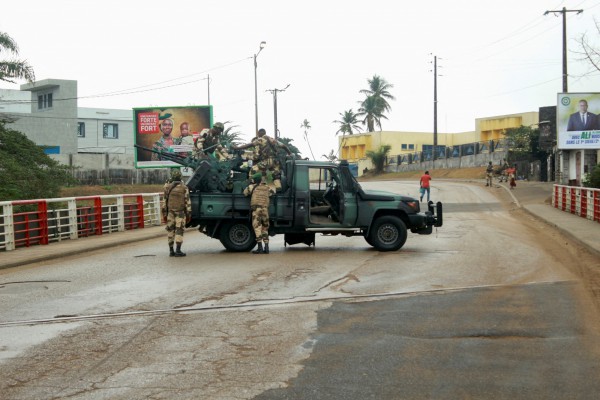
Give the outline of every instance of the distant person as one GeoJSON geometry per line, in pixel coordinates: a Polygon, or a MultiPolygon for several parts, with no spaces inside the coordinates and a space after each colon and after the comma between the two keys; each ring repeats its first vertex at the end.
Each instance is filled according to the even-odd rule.
{"type": "Polygon", "coordinates": [[[567,131],[574,131],[595,130],[600,129],[598,118],[599,117],[595,114],[588,112],[588,105],[587,100],[583,99],[579,101],[579,111],[570,115],[567,127],[567,131]]]}
{"type": "Polygon", "coordinates": [[[421,176],[420,181],[420,199],[421,203],[426,192],[427,195],[427,202],[431,201],[430,200],[430,182],[432,178],[429,174],[429,171],[425,171],[424,175],[421,176]]]}
{"type": "Polygon", "coordinates": [[[517,164],[514,164],[514,167],[509,169],[509,182],[510,188],[511,190],[515,188],[516,187],[517,169],[517,164]]]}
{"type": "Polygon", "coordinates": [[[493,168],[492,161],[489,161],[489,163],[486,169],[486,186],[492,187],[493,173],[493,168]]]}
{"type": "MultiPolygon", "coordinates": [[[[178,143],[172,136],[172,132],[174,124],[174,120],[167,118],[163,119],[159,126],[162,135],[153,145],[152,149],[156,151],[169,152],[171,146],[178,143]]],[[[158,154],[153,152],[151,159],[153,161],[159,161],[163,158],[158,154]]]]}

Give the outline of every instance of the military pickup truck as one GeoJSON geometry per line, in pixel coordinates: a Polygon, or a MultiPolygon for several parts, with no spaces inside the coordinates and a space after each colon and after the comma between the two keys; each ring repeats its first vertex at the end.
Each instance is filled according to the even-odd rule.
{"type": "MultiPolygon", "coordinates": [[[[303,160],[287,158],[282,161],[281,189],[271,197],[269,212],[271,220],[269,235],[284,235],[284,245],[304,244],[315,246],[315,234],[330,235],[361,236],[378,251],[396,251],[405,244],[409,232],[430,235],[435,227],[443,226],[442,204],[429,202],[427,211],[421,212],[419,199],[386,192],[364,190],[351,173],[348,162],[344,160],[337,163],[303,160]]],[[[208,236],[219,240],[228,251],[245,252],[252,250],[256,244],[255,235],[251,225],[250,199],[242,194],[243,190],[249,183],[247,169],[242,167],[243,160],[239,158],[225,161],[209,159],[192,161],[160,153],[165,157],[182,165],[194,168],[193,174],[187,181],[192,204],[192,217],[187,227],[196,227],[208,236]]]]}

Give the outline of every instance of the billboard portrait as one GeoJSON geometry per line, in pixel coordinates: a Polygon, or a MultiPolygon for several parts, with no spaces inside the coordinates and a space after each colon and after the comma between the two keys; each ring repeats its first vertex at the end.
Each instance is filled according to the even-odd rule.
{"type": "MultiPolygon", "coordinates": [[[[134,108],[134,138],[135,144],[143,147],[170,153],[186,157],[192,154],[194,140],[203,129],[212,127],[212,106],[185,106],[183,107],[168,107],[134,108]]],[[[166,160],[158,154],[135,147],[135,168],[143,168],[172,167],[180,165],[172,161],[166,160]]]]}
{"type": "Polygon", "coordinates": [[[600,93],[558,93],[556,120],[557,132],[557,145],[559,149],[600,149],[600,93]]]}

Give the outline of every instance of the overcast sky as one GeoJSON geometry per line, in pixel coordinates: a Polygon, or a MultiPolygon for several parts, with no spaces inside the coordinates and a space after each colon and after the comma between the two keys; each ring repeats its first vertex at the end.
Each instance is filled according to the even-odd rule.
{"type": "MultiPolygon", "coordinates": [[[[545,10],[584,9],[584,13],[567,13],[569,92],[600,92],[600,72],[585,76],[593,68],[574,52],[581,51],[577,40],[585,33],[600,47],[600,36],[594,22],[594,15],[600,24],[600,0],[505,0],[501,1],[433,0],[427,2],[378,0],[306,0],[302,1],[234,0],[201,1],[31,0],[6,4],[0,16],[0,29],[18,42],[21,56],[34,67],[37,79],[77,79],[81,107],[130,109],[134,107],[204,105],[208,102],[207,75],[210,75],[210,96],[215,121],[232,121],[248,140],[254,135],[254,56],[262,40],[268,42],[258,57],[258,88],[259,124],[272,136],[274,127],[273,96],[267,89],[288,89],[278,94],[278,126],[282,137],[289,137],[305,156],[310,156],[300,125],[305,118],[313,128],[307,132],[316,158],[337,148],[336,123],[340,113],[351,108],[356,112],[363,97],[358,91],[367,87],[367,80],[377,73],[394,86],[391,112],[382,123],[384,130],[433,132],[433,56],[438,56],[438,132],[459,132],[475,130],[475,118],[534,111],[541,106],[556,105],[556,94],[562,90],[562,16],[544,15],[545,10]]],[[[18,89],[18,85],[0,83],[0,88],[18,89]]]]}

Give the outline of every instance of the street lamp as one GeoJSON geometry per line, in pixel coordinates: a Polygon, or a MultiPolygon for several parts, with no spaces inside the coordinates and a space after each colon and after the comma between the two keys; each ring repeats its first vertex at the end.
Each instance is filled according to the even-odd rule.
{"type": "Polygon", "coordinates": [[[259,50],[255,55],[254,53],[254,69],[255,91],[255,135],[259,134],[258,133],[258,112],[257,91],[257,57],[260,53],[266,44],[266,42],[265,41],[261,41],[260,45],[259,50]]]}

